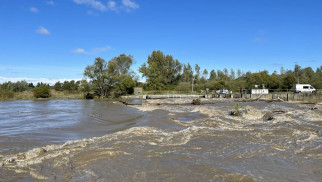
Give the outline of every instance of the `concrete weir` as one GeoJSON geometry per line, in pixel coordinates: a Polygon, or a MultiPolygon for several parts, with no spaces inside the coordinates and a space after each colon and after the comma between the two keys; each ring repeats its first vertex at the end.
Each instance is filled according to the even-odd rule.
{"type": "Polygon", "coordinates": [[[228,98],[234,98],[251,99],[272,100],[276,100],[293,101],[315,101],[322,100],[322,94],[308,94],[288,93],[270,93],[268,94],[216,94],[210,95],[212,94],[206,95],[182,95],[178,94],[160,95],[146,95],[126,96],[122,96],[123,99],[158,99],[177,98],[228,98]]]}

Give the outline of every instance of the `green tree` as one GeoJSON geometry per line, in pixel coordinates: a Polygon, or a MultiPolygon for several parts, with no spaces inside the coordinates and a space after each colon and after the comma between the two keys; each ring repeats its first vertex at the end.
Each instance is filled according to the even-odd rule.
{"type": "Polygon", "coordinates": [[[134,92],[134,88],[136,84],[137,83],[133,80],[131,76],[127,75],[122,81],[121,88],[122,93],[127,94],[133,94],[134,92]]]}
{"type": "Polygon", "coordinates": [[[151,55],[149,56],[148,57],[147,64],[145,63],[139,68],[139,72],[141,72],[143,77],[146,77],[146,89],[151,90],[160,90],[164,89],[168,85],[172,85],[177,84],[180,78],[181,66],[180,62],[179,61],[174,59],[171,55],[164,55],[163,52],[159,51],[153,51],[151,55]]]}
{"type": "Polygon", "coordinates": [[[217,79],[217,75],[215,70],[213,68],[210,73],[209,81],[210,80],[216,80],[217,79]]]}
{"type": "Polygon", "coordinates": [[[130,68],[133,63],[133,57],[130,55],[121,54],[120,56],[116,57],[115,57],[108,62],[107,73],[108,77],[107,82],[108,87],[113,97],[117,97],[124,94],[132,94],[134,91],[135,82],[132,77],[133,77],[133,73],[131,72],[130,68]]]}
{"type": "Polygon", "coordinates": [[[107,97],[109,89],[107,84],[106,84],[108,80],[107,68],[107,64],[105,60],[99,57],[97,58],[96,58],[93,65],[90,65],[85,68],[84,72],[84,76],[89,78],[95,90],[95,94],[99,96],[100,97],[107,97]]]}
{"type": "Polygon", "coordinates": [[[86,81],[88,80],[83,79],[82,81],[81,79],[80,87],[80,91],[84,92],[85,93],[89,93],[91,90],[91,85],[86,81]]]}
{"type": "Polygon", "coordinates": [[[186,82],[192,83],[191,82],[193,78],[193,71],[191,65],[189,63],[186,65],[184,65],[183,70],[182,77],[181,81],[186,82]]]}
{"type": "Polygon", "coordinates": [[[200,66],[197,64],[195,64],[195,74],[194,79],[195,77],[196,82],[199,82],[200,76],[200,66]]]}
{"type": "Polygon", "coordinates": [[[252,73],[252,75],[251,73],[247,79],[247,87],[249,88],[253,88],[255,84],[256,85],[260,85],[263,84],[263,80],[261,74],[259,73],[252,73]]]}
{"type": "Polygon", "coordinates": [[[296,82],[296,80],[294,76],[292,75],[294,74],[287,74],[283,79],[282,84],[282,88],[285,89],[291,89],[296,82]]]}
{"type": "Polygon", "coordinates": [[[63,84],[59,81],[54,84],[54,89],[57,91],[62,91],[62,86],[63,84]]]}

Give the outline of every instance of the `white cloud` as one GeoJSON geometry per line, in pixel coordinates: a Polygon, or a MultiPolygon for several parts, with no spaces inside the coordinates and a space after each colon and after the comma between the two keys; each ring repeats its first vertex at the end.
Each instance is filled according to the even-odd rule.
{"type": "Polygon", "coordinates": [[[116,2],[114,1],[108,1],[108,9],[113,11],[117,11],[118,7],[117,9],[116,2]]]}
{"type": "Polygon", "coordinates": [[[135,9],[139,8],[139,5],[134,2],[130,0],[122,0],[122,3],[126,8],[135,9]]]}
{"type": "Polygon", "coordinates": [[[50,34],[49,30],[43,27],[39,27],[36,31],[36,33],[40,34],[49,35],[50,34]]]}
{"type": "Polygon", "coordinates": [[[51,1],[46,1],[46,3],[50,5],[54,5],[55,4],[54,1],[50,0],[51,1]]]}
{"type": "Polygon", "coordinates": [[[84,4],[89,6],[93,8],[101,11],[105,11],[107,9],[105,5],[103,5],[100,1],[94,0],[73,0],[75,3],[80,4],[84,4]]]}
{"type": "Polygon", "coordinates": [[[34,7],[30,7],[29,10],[34,13],[38,13],[38,9],[34,7]]]}
{"type": "MultiPolygon", "coordinates": [[[[118,12],[120,10],[130,11],[139,8],[139,5],[132,0],[120,0],[121,2],[118,6],[117,2],[114,0],[108,0],[107,4],[103,4],[102,1],[98,0],[73,0],[76,4],[85,5],[86,5],[92,8],[103,12],[104,11],[108,11],[106,10],[118,12]]],[[[98,15],[91,11],[88,11],[86,12],[90,15],[98,15]]]]}
{"type": "Polygon", "coordinates": [[[54,85],[56,82],[61,81],[59,82],[70,81],[72,80],[77,81],[82,80],[82,78],[69,79],[63,79],[65,78],[59,79],[43,78],[35,78],[19,77],[0,77],[0,83],[9,82],[7,81],[15,82],[24,80],[28,82],[29,83],[33,83],[35,86],[39,81],[39,83],[41,82],[47,84],[54,85]]]}
{"type": "Polygon", "coordinates": [[[106,52],[112,49],[111,48],[110,46],[104,46],[106,47],[94,48],[89,51],[83,50],[85,49],[79,48],[71,51],[74,53],[79,54],[81,54],[94,55],[99,54],[103,52],[106,52]]]}
{"type": "Polygon", "coordinates": [[[79,48],[71,51],[74,53],[79,54],[88,54],[88,52],[87,52],[83,49],[79,48]]]}

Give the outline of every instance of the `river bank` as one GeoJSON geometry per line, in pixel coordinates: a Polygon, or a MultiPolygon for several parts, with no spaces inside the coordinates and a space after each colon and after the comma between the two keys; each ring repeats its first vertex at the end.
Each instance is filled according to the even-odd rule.
{"type": "Polygon", "coordinates": [[[76,92],[60,92],[53,90],[51,90],[50,94],[52,95],[48,98],[35,98],[32,91],[16,92],[5,92],[1,94],[0,95],[0,101],[6,101],[23,100],[46,100],[53,99],[57,100],[62,99],[67,99],[71,100],[76,99],[85,99],[85,95],[84,93],[76,92]]]}

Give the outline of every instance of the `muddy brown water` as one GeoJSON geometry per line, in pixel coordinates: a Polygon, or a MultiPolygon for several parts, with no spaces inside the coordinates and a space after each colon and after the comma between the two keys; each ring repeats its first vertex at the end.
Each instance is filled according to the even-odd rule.
{"type": "MultiPolygon", "coordinates": [[[[78,100],[52,100],[48,101],[18,101],[0,102],[0,181],[179,181],[322,181],[322,105],[303,105],[292,103],[269,103],[263,102],[239,103],[242,109],[247,110],[247,114],[237,117],[228,115],[236,103],[224,102],[219,102],[215,104],[198,106],[186,105],[155,105],[125,106],[119,102],[78,100]],[[268,121],[262,118],[268,112],[273,113],[273,119],[268,121]]],[[[180,100],[171,100],[171,102],[180,102],[180,100]]]]}

